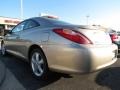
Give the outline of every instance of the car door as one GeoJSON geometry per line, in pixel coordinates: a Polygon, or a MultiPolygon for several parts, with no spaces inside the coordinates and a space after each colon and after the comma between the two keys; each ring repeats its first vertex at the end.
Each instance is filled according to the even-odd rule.
{"type": "Polygon", "coordinates": [[[19,45],[20,49],[19,47],[19,52],[25,57],[27,57],[28,53],[29,46],[33,43],[32,42],[31,40],[34,38],[34,34],[36,36],[35,34],[37,34],[33,32],[39,28],[37,27],[41,25],[35,21],[31,19],[28,20],[27,20],[23,30],[20,32],[19,37],[20,35],[20,39],[19,43],[21,43],[19,45]]]}
{"type": "Polygon", "coordinates": [[[12,31],[5,36],[5,43],[7,51],[8,51],[15,54],[21,54],[19,53],[18,53],[21,47],[20,48],[21,43],[20,34],[24,29],[24,27],[27,22],[25,21],[23,22],[22,22],[19,24],[14,28],[13,29],[12,31]]]}
{"type": "Polygon", "coordinates": [[[28,37],[29,37],[29,33],[32,29],[33,32],[33,29],[39,26],[39,23],[35,22],[36,21],[29,19],[31,20],[27,20],[23,22],[17,26],[13,29],[11,34],[8,34],[6,38],[7,44],[7,50],[8,48],[11,52],[23,57],[26,58],[27,56],[28,47],[27,47],[29,43],[30,43],[29,38],[25,38],[28,37]]]}

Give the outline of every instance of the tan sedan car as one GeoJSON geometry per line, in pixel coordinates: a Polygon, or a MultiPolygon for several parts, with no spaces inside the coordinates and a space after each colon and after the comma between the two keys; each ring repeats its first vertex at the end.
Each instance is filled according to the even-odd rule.
{"type": "Polygon", "coordinates": [[[36,18],[32,18],[25,20],[16,26],[12,31],[7,34],[1,44],[1,51],[2,55],[5,55],[7,51],[8,52],[18,56],[22,57],[29,62],[34,76],[39,78],[43,78],[48,74],[49,70],[66,73],[86,73],[98,70],[106,67],[114,63],[117,59],[117,46],[113,44],[112,43],[109,34],[106,33],[101,30],[100,29],[93,26],[85,26],[75,25],[61,21],[60,20],[49,17],[34,17],[36,18]]]}

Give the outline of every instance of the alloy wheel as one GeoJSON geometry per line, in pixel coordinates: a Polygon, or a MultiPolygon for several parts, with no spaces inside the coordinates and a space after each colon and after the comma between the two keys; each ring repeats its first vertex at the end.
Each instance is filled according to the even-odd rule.
{"type": "Polygon", "coordinates": [[[44,61],[42,57],[39,52],[35,52],[32,54],[31,61],[31,65],[33,73],[38,77],[41,77],[43,75],[44,71],[44,66],[43,68],[44,62],[44,61]]]}

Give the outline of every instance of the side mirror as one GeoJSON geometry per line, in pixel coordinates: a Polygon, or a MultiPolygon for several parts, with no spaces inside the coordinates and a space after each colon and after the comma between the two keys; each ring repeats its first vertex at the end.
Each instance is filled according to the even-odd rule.
{"type": "Polygon", "coordinates": [[[12,32],[12,30],[10,30],[9,29],[8,34],[11,34],[12,32]]]}
{"type": "Polygon", "coordinates": [[[6,36],[8,34],[12,34],[12,31],[10,30],[6,31],[8,32],[4,32],[4,36],[6,36]]]}

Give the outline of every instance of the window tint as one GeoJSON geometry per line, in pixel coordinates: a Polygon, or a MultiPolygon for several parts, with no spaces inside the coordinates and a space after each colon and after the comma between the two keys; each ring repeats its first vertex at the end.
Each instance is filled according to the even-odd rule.
{"type": "Polygon", "coordinates": [[[23,22],[19,24],[14,28],[13,28],[12,32],[17,32],[22,31],[24,27],[26,22],[23,22]]]}
{"type": "Polygon", "coordinates": [[[40,25],[36,22],[32,20],[28,20],[24,28],[25,29],[27,29],[39,26],[40,25]]]}

